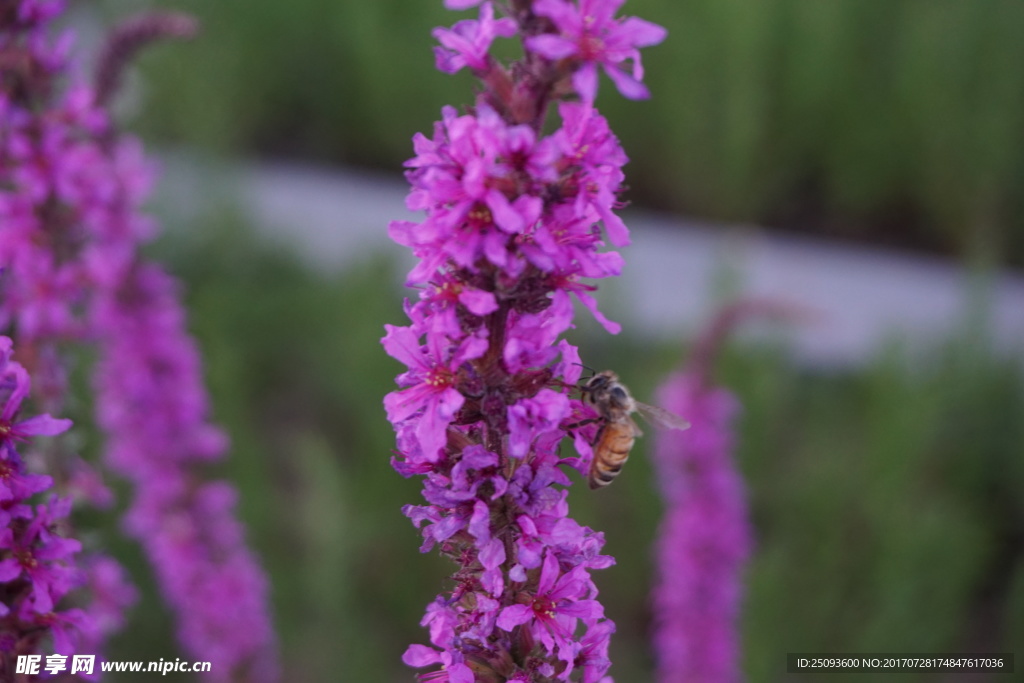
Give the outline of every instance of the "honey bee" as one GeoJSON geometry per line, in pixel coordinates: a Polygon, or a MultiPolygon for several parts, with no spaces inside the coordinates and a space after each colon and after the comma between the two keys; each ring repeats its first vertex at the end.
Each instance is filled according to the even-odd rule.
{"type": "Polygon", "coordinates": [[[677,415],[660,408],[642,403],[634,399],[615,373],[607,370],[592,376],[581,389],[584,401],[594,406],[599,414],[602,423],[592,443],[593,455],[588,481],[590,488],[595,489],[609,485],[618,474],[629,456],[637,437],[642,436],[642,432],[630,415],[637,411],[653,424],[670,429],[682,430],[689,427],[689,423],[677,415]]]}

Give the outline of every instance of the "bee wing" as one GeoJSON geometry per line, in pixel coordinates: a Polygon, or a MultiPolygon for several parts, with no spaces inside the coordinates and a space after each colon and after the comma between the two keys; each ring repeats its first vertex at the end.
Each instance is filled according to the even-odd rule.
{"type": "Polygon", "coordinates": [[[639,413],[652,424],[667,429],[684,430],[690,427],[689,423],[681,417],[671,412],[664,409],[637,401],[633,401],[639,413]]]}

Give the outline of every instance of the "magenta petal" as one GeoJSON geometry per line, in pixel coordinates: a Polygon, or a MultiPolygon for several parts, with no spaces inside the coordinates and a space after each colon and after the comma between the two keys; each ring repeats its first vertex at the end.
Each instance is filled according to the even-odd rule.
{"type": "Polygon", "coordinates": [[[526,226],[526,221],[512,206],[505,195],[501,192],[496,190],[492,190],[487,194],[486,202],[494,217],[495,224],[504,231],[508,233],[521,233],[526,226]]]}
{"type": "Polygon", "coordinates": [[[7,421],[11,420],[29,391],[30,381],[27,371],[20,365],[16,363],[11,363],[5,370],[14,376],[14,388],[9,395],[0,415],[0,419],[7,421]]]}
{"type": "Polygon", "coordinates": [[[622,95],[629,99],[638,100],[647,99],[651,96],[648,88],[636,79],[622,71],[614,67],[605,66],[605,72],[615,84],[622,95]]]}
{"type": "Polygon", "coordinates": [[[402,661],[407,665],[411,667],[418,668],[440,663],[442,661],[440,653],[432,648],[422,645],[414,644],[409,646],[402,656],[402,661]]]}
{"type": "Polygon", "coordinates": [[[576,292],[577,296],[584,305],[594,316],[603,327],[611,334],[618,334],[621,330],[621,325],[608,319],[598,310],[596,300],[589,295],[583,292],[576,292]]]}
{"type": "Polygon", "coordinates": [[[629,17],[619,27],[620,33],[629,35],[629,43],[636,47],[643,47],[652,46],[661,43],[667,35],[667,31],[664,27],[642,19],[634,17],[629,17]]]}
{"type": "Polygon", "coordinates": [[[507,559],[503,542],[497,538],[493,538],[482,547],[480,551],[480,563],[487,569],[496,569],[507,559]]]}
{"type": "Polygon", "coordinates": [[[438,398],[432,407],[432,412],[436,412],[439,416],[448,421],[450,420],[463,404],[465,399],[458,391],[452,388],[447,388],[441,392],[438,398]]]}
{"type": "Polygon", "coordinates": [[[530,621],[534,615],[533,608],[527,605],[516,604],[505,608],[498,617],[495,624],[500,628],[506,631],[510,631],[515,627],[530,621]]]}
{"type": "Polygon", "coordinates": [[[598,77],[596,64],[590,63],[586,63],[581,66],[573,76],[572,81],[574,87],[584,102],[591,103],[595,100],[598,87],[598,77]]]}
{"type": "Polygon", "coordinates": [[[559,606],[558,610],[559,614],[571,617],[584,619],[593,621],[603,618],[604,614],[602,605],[596,600],[585,599],[571,602],[567,602],[559,606]]]}
{"type": "Polygon", "coordinates": [[[537,588],[538,594],[545,595],[551,592],[556,583],[560,571],[558,562],[553,552],[548,552],[544,559],[542,569],[537,588]]]}
{"type": "Polygon", "coordinates": [[[0,582],[9,582],[21,575],[22,571],[21,565],[13,557],[0,561],[0,582]]]}
{"type": "Polygon", "coordinates": [[[32,436],[53,436],[67,431],[73,424],[70,419],[61,419],[53,418],[48,415],[39,415],[24,421],[20,422],[15,426],[15,430],[19,435],[32,436]]]}
{"type": "Polygon", "coordinates": [[[462,663],[447,666],[447,672],[450,683],[473,683],[476,679],[470,668],[462,663]]]}
{"type": "Polygon", "coordinates": [[[390,422],[395,424],[409,418],[425,405],[435,390],[425,385],[422,384],[406,389],[389,393],[384,399],[384,405],[390,422]]]}
{"type": "Polygon", "coordinates": [[[551,60],[557,60],[566,58],[572,55],[576,52],[576,45],[572,42],[562,37],[551,34],[542,34],[528,38],[525,42],[526,47],[529,51],[551,60]]]}
{"type": "Polygon", "coordinates": [[[612,244],[618,247],[628,246],[630,243],[630,238],[628,229],[620,217],[610,210],[602,210],[600,212],[608,237],[612,244]]]}
{"type": "Polygon", "coordinates": [[[453,356],[452,365],[462,364],[463,362],[481,357],[487,350],[489,343],[485,333],[481,332],[476,335],[466,338],[460,345],[453,356]]]}
{"type": "Polygon", "coordinates": [[[439,458],[439,451],[445,444],[447,439],[446,431],[454,415],[463,404],[465,398],[457,391],[448,387],[427,404],[427,408],[416,427],[416,435],[420,442],[425,457],[433,462],[439,458]]]}
{"type": "Polygon", "coordinates": [[[490,510],[486,503],[481,500],[477,500],[474,505],[473,512],[470,519],[468,527],[470,533],[480,541],[485,543],[491,539],[490,526],[490,510]]]}
{"type": "Polygon", "coordinates": [[[484,316],[498,309],[497,299],[493,293],[474,289],[464,289],[458,296],[459,302],[463,304],[469,311],[478,316],[484,316]]]}
{"type": "Polygon", "coordinates": [[[578,348],[564,339],[559,342],[558,347],[560,353],[561,359],[556,372],[562,376],[564,382],[571,385],[576,384],[579,380],[582,374],[583,368],[578,348]]]}
{"type": "MultiPolygon", "coordinates": [[[[538,15],[547,17],[553,20],[556,25],[563,26],[577,20],[580,10],[591,9],[585,5],[578,9],[568,2],[564,0],[535,0],[532,9],[538,15]]],[[[613,0],[621,4],[622,0],[613,0]]],[[[587,4],[587,0],[583,1],[587,4]]]]}
{"type": "Polygon", "coordinates": [[[415,230],[420,225],[410,221],[398,220],[390,222],[387,227],[388,234],[391,240],[403,246],[411,247],[415,246],[417,242],[413,234],[415,230]]]}
{"type": "Polygon", "coordinates": [[[81,635],[92,631],[97,628],[96,617],[86,613],[83,609],[74,608],[59,613],[52,629],[55,650],[58,654],[71,655],[79,650],[81,635]]]}
{"type": "Polygon", "coordinates": [[[385,325],[386,334],[381,341],[388,355],[404,363],[411,369],[422,369],[427,367],[419,340],[419,335],[410,327],[404,327],[385,325]]]}

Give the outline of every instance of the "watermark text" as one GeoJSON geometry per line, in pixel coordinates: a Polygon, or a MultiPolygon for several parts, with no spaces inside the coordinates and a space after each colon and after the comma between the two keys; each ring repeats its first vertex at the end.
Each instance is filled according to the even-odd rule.
{"type": "Polygon", "coordinates": [[[102,672],[158,673],[164,675],[174,672],[211,672],[211,662],[181,660],[137,661],[97,661],[97,655],[63,655],[56,654],[47,656],[39,655],[18,655],[15,673],[33,675],[44,673],[52,675],[63,673],[93,675],[97,668],[102,672]]]}

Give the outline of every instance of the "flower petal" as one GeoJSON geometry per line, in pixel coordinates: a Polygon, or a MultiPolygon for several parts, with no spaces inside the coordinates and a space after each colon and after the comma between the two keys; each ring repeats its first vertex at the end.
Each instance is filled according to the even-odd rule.
{"type": "Polygon", "coordinates": [[[20,422],[15,425],[15,432],[24,436],[53,436],[67,431],[72,425],[72,420],[54,418],[46,414],[36,416],[27,420],[20,422]]]}
{"type": "Polygon", "coordinates": [[[440,653],[432,648],[422,645],[414,644],[409,646],[402,656],[402,661],[407,665],[411,667],[418,668],[440,663],[442,661],[440,653]]]}
{"type": "Polygon", "coordinates": [[[527,605],[516,604],[505,608],[498,617],[495,624],[500,628],[506,631],[510,631],[515,627],[530,621],[534,615],[533,608],[527,605]]]}

